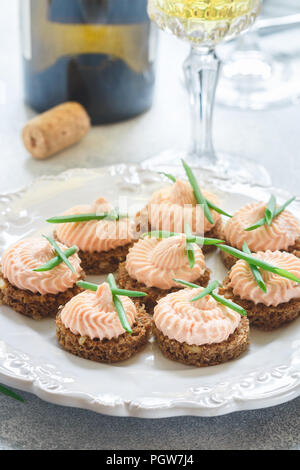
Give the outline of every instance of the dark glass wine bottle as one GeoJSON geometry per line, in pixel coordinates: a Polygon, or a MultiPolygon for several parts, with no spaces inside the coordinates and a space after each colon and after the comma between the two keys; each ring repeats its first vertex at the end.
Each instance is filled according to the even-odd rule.
{"type": "Polygon", "coordinates": [[[151,106],[154,86],[157,31],[147,17],[147,0],[21,0],[20,4],[23,54],[25,101],[39,113],[65,101],[78,101],[84,106],[91,117],[93,124],[111,123],[129,118],[144,112],[151,106]]]}

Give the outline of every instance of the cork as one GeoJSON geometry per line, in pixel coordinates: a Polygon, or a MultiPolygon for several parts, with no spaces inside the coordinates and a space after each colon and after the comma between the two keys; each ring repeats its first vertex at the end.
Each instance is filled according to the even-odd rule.
{"type": "Polygon", "coordinates": [[[37,159],[43,159],[51,156],[81,140],[88,132],[91,124],[90,119],[86,111],[79,103],[73,102],[68,102],[57,106],[48,111],[43,113],[29,121],[23,129],[22,134],[23,143],[30,154],[37,159]]]}

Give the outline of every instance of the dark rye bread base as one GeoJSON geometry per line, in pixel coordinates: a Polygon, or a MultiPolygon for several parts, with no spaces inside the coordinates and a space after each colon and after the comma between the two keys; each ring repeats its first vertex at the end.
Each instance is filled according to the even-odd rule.
{"type": "MultiPolygon", "coordinates": [[[[238,259],[232,255],[221,251],[221,257],[223,261],[223,262],[227,269],[231,269],[232,266],[236,263],[238,259]]],[[[298,238],[293,246],[289,247],[286,251],[300,258],[300,238],[298,238]]],[[[225,243],[230,246],[227,242],[225,243]]],[[[285,250],[280,250],[283,251],[285,250]]]]}
{"type": "MultiPolygon", "coordinates": [[[[116,248],[108,251],[96,252],[90,252],[79,250],[78,255],[81,261],[81,266],[87,275],[98,275],[112,273],[116,271],[120,263],[126,260],[127,255],[130,247],[132,247],[134,243],[129,243],[129,244],[122,246],[116,248]]],[[[60,241],[57,235],[54,231],[54,238],[58,241],[60,241]]]]}
{"type": "Polygon", "coordinates": [[[93,340],[87,337],[83,337],[72,333],[70,329],[66,328],[62,322],[60,314],[57,315],[56,322],[56,333],[59,344],[67,351],[76,356],[93,361],[103,363],[113,363],[123,361],[128,359],[139,352],[147,343],[152,330],[152,320],[145,310],[143,306],[137,306],[138,312],[136,318],[136,322],[132,328],[133,332],[131,336],[127,331],[117,338],[100,340],[96,339],[93,340]]]}
{"type": "Polygon", "coordinates": [[[181,343],[174,339],[170,339],[166,336],[154,325],[153,330],[156,339],[160,349],[165,357],[171,360],[187,365],[199,367],[215,366],[239,357],[249,347],[249,323],[247,318],[243,317],[233,334],[231,334],[227,340],[220,343],[207,344],[199,346],[195,345],[189,345],[186,343],[181,343]]]}
{"type": "MultiPolygon", "coordinates": [[[[135,220],[136,224],[136,236],[139,237],[144,233],[151,231],[151,225],[148,221],[148,213],[146,207],[136,214],[135,220]]],[[[210,238],[215,238],[222,239],[223,233],[223,225],[221,217],[212,229],[204,234],[205,237],[210,238]]],[[[207,254],[214,251],[217,247],[214,245],[203,245],[201,248],[204,254],[207,254]]]]}
{"type": "MultiPolygon", "coordinates": [[[[118,283],[120,288],[130,290],[136,290],[144,292],[148,295],[147,296],[138,298],[133,298],[134,302],[140,304],[144,304],[149,314],[153,314],[153,310],[159,300],[164,297],[170,293],[175,292],[183,288],[184,287],[174,287],[170,289],[160,289],[156,287],[148,287],[141,283],[130,277],[126,269],[126,262],[119,264],[118,277],[118,283]]],[[[210,270],[206,269],[204,273],[201,277],[193,282],[204,287],[207,287],[210,277],[210,270]]]]}
{"type": "Polygon", "coordinates": [[[126,260],[127,255],[130,247],[133,246],[133,242],[124,246],[121,246],[115,249],[104,252],[85,252],[79,249],[78,255],[81,261],[81,265],[86,274],[92,275],[96,275],[112,273],[116,271],[120,263],[126,260]]]}
{"type": "Polygon", "coordinates": [[[40,320],[47,317],[56,317],[59,307],[65,305],[73,297],[83,291],[81,288],[75,285],[71,288],[63,292],[56,294],[47,294],[33,293],[27,290],[22,290],[14,286],[6,279],[0,276],[0,303],[1,303],[10,307],[16,312],[36,320],[40,320]]]}
{"type": "Polygon", "coordinates": [[[233,290],[230,286],[230,280],[228,274],[223,283],[222,287],[219,290],[219,294],[243,307],[247,312],[247,317],[249,320],[250,326],[266,331],[270,331],[279,328],[279,327],[296,319],[300,313],[300,299],[294,299],[286,303],[279,304],[278,306],[267,306],[261,303],[255,304],[251,301],[245,299],[241,299],[240,297],[233,294],[233,290]]]}

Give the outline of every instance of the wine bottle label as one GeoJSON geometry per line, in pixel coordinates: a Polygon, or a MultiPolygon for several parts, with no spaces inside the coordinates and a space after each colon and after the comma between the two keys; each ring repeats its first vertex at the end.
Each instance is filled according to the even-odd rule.
{"type": "Polygon", "coordinates": [[[19,4],[21,19],[21,42],[22,52],[25,59],[31,60],[32,56],[32,49],[31,26],[31,0],[19,0],[19,4]]]}
{"type": "Polygon", "coordinates": [[[54,22],[80,24],[130,24],[139,23],[149,21],[146,10],[147,0],[61,0],[49,0],[48,20],[54,22]]]}

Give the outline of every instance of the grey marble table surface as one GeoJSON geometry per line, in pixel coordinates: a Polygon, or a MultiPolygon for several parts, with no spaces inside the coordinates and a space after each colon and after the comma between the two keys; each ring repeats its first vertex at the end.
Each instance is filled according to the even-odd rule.
{"type": "MultiPolygon", "coordinates": [[[[154,420],[109,417],[82,410],[59,407],[44,402],[32,395],[21,392],[27,403],[21,404],[0,394],[0,449],[195,449],[300,449],[300,399],[273,408],[232,414],[227,416],[211,418],[186,417],[154,420]]],[[[46,161],[34,161],[24,149],[20,137],[21,128],[33,112],[23,104],[20,55],[16,0],[5,0],[1,6],[0,29],[0,193],[10,192],[29,184],[34,178],[44,174],[55,174],[65,169],[75,167],[95,167],[120,162],[140,162],[145,158],[169,147],[187,145],[189,138],[189,112],[185,91],[180,82],[180,66],[187,53],[187,46],[168,36],[163,36],[160,44],[156,95],[153,110],[133,120],[109,126],[95,127],[80,144],[46,161]]],[[[270,173],[275,185],[299,194],[300,146],[299,120],[300,116],[300,104],[260,112],[242,112],[217,106],[214,125],[214,138],[217,149],[245,156],[264,165],[270,173]]]]}

